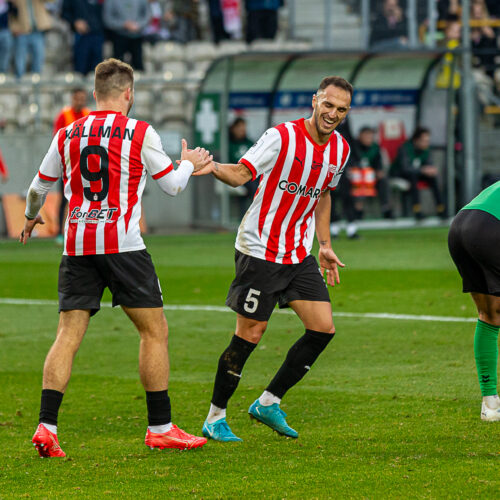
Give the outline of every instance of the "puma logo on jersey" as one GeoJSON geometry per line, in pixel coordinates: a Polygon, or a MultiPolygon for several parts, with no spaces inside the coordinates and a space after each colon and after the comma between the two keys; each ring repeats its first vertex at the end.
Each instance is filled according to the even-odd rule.
{"type": "Polygon", "coordinates": [[[301,196],[308,197],[315,199],[318,199],[322,189],[310,187],[292,182],[289,182],[285,180],[281,180],[279,184],[279,188],[284,191],[286,191],[291,194],[297,194],[301,196]]]}

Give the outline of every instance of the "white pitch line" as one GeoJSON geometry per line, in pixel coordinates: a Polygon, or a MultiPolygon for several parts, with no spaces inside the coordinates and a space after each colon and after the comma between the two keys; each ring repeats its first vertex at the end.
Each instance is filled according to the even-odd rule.
{"type": "MultiPolygon", "coordinates": [[[[366,313],[344,312],[338,312],[334,311],[332,316],[337,317],[355,318],[374,319],[405,320],[414,321],[451,322],[477,322],[477,318],[467,317],[440,316],[422,315],[395,314],[389,313],[366,313]]],[[[216,312],[227,313],[233,313],[233,311],[227,307],[222,306],[202,305],[165,305],[164,309],[168,311],[216,312]]],[[[0,298],[0,305],[23,305],[46,306],[57,306],[59,301],[53,300],[25,299],[10,298],[0,298]]],[[[275,313],[282,314],[293,314],[292,310],[276,310],[275,313]]],[[[108,302],[102,302],[100,307],[112,307],[112,304],[108,302]]]]}

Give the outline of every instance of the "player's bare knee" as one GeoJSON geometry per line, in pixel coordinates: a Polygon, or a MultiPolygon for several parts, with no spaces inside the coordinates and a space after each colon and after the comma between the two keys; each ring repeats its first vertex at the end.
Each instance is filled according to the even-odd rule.
{"type": "Polygon", "coordinates": [[[256,344],[260,341],[267,328],[267,322],[248,320],[250,321],[246,321],[244,325],[237,325],[236,334],[238,336],[249,342],[256,344]]]}

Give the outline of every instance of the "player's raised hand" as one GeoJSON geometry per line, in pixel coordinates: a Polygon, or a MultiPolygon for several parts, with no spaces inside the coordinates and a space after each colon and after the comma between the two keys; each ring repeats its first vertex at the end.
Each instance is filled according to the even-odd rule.
{"type": "Polygon", "coordinates": [[[203,148],[198,147],[193,150],[188,149],[187,142],[184,138],[181,142],[182,146],[181,157],[181,161],[186,160],[191,161],[194,167],[194,172],[198,172],[210,165],[213,161],[213,157],[208,151],[203,148]]]}
{"type": "Polygon", "coordinates": [[[23,231],[22,230],[19,240],[24,246],[26,244],[29,237],[31,237],[31,234],[36,224],[45,224],[44,220],[43,219],[39,213],[33,220],[25,219],[25,225],[23,231]]]}
{"type": "Polygon", "coordinates": [[[321,275],[322,273],[323,277],[326,271],[326,280],[328,285],[333,286],[340,283],[339,271],[338,267],[345,267],[345,264],[342,263],[331,248],[320,248],[318,256],[319,260],[321,275]]]}

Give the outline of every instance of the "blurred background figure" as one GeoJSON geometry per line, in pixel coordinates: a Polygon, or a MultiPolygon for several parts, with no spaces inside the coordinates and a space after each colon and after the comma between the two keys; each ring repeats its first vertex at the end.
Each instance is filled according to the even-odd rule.
{"type": "Polygon", "coordinates": [[[441,217],[445,217],[446,213],[441,192],[438,183],[438,169],[433,163],[430,148],[430,130],[424,127],[417,126],[410,140],[405,142],[399,149],[396,158],[391,166],[390,175],[395,178],[402,178],[406,180],[410,183],[409,193],[412,205],[413,214],[418,221],[424,217],[420,200],[420,189],[429,188],[432,192],[436,205],[436,213],[441,217]]]}
{"type": "Polygon", "coordinates": [[[278,27],[278,9],[284,5],[283,0],[245,0],[246,14],[247,12],[246,41],[249,43],[257,39],[274,39],[276,35],[278,27]]]}
{"type": "MultiPolygon", "coordinates": [[[[86,107],[87,101],[87,93],[85,89],[81,88],[75,88],[72,92],[70,105],[63,108],[57,116],[54,122],[53,131],[53,136],[62,128],[66,127],[75,121],[89,114],[91,110],[86,107]]],[[[59,187],[61,195],[58,218],[59,222],[59,232],[56,238],[56,243],[62,245],[63,243],[63,236],[65,212],[67,201],[64,195],[64,186],[61,180],[59,182],[59,187]]]]}
{"type": "Polygon", "coordinates": [[[351,193],[355,199],[356,219],[362,219],[364,207],[363,200],[367,197],[378,197],[380,204],[381,213],[384,218],[392,218],[393,214],[390,201],[388,178],[383,163],[379,145],[375,141],[375,132],[371,127],[365,126],[361,128],[357,138],[352,142],[350,163],[354,166],[350,168],[349,174],[349,178],[351,185],[351,193]]]}
{"type": "Polygon", "coordinates": [[[2,183],[7,183],[9,179],[9,173],[7,165],[5,162],[1,150],[0,153],[0,178],[2,183]]]}
{"type": "Polygon", "coordinates": [[[143,32],[150,20],[149,0],[128,0],[125,2],[121,0],[105,0],[103,11],[104,26],[111,31],[111,38],[113,45],[113,56],[118,59],[126,61],[126,55],[130,55],[130,63],[134,69],[141,71],[144,69],[142,48],[143,38],[143,32]]]}
{"type": "MultiPolygon", "coordinates": [[[[244,155],[253,144],[252,140],[247,137],[247,127],[246,120],[240,117],[236,117],[229,128],[229,163],[238,164],[243,155],[244,155]]],[[[242,186],[234,188],[235,192],[239,197],[240,216],[243,217],[243,216],[251,204],[258,187],[260,178],[249,181],[242,186]]]]}
{"type": "Polygon", "coordinates": [[[199,11],[199,0],[170,0],[166,3],[166,7],[162,17],[163,23],[165,23],[171,39],[183,43],[187,43],[200,38],[199,11]]]}
{"type": "Polygon", "coordinates": [[[408,43],[407,33],[408,33],[406,18],[398,0],[384,0],[382,7],[375,15],[370,26],[372,26],[370,40],[371,48],[376,49],[405,48],[408,43]]]}
{"type": "Polygon", "coordinates": [[[8,24],[8,17],[9,5],[7,0],[0,0],[0,73],[6,73],[9,69],[11,55],[12,49],[12,36],[8,24]]]}
{"type": "Polygon", "coordinates": [[[62,8],[62,18],[66,20],[70,25],[74,33],[73,56],[75,71],[84,75],[93,71],[103,58],[104,28],[102,17],[102,12],[103,0],[64,0],[62,8]]]}
{"type": "Polygon", "coordinates": [[[150,18],[148,25],[144,28],[143,34],[145,41],[155,44],[157,42],[163,40],[167,40],[171,38],[171,34],[167,26],[166,16],[167,18],[167,12],[164,12],[164,5],[159,0],[149,0],[150,18]]]}
{"type": "Polygon", "coordinates": [[[41,0],[10,0],[11,7],[9,11],[9,28],[14,36],[14,53],[15,73],[18,78],[22,77],[25,73],[27,68],[28,56],[30,57],[30,69],[32,73],[41,73],[44,62],[45,52],[45,46],[44,33],[52,27],[52,19],[46,7],[47,1],[41,0]]]}
{"type": "Polygon", "coordinates": [[[208,0],[210,23],[213,41],[217,44],[223,40],[229,39],[230,37],[229,33],[225,30],[223,13],[220,0],[208,0]]]}

